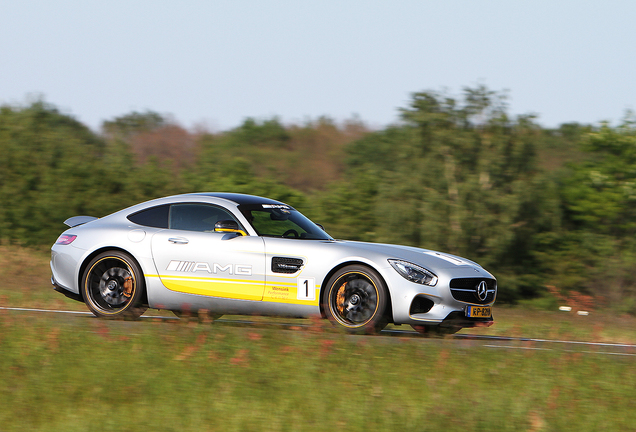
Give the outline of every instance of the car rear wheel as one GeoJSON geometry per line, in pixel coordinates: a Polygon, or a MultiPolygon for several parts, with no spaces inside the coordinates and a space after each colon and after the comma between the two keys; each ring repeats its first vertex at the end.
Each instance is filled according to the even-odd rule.
{"type": "Polygon", "coordinates": [[[82,293],[86,304],[93,314],[99,317],[108,318],[137,318],[143,314],[147,308],[142,302],[145,290],[145,284],[142,272],[139,266],[131,256],[119,251],[110,251],[98,255],[90,261],[82,277],[82,293]]]}
{"type": "Polygon", "coordinates": [[[352,333],[369,332],[377,332],[383,329],[387,323],[385,312],[388,300],[388,292],[384,282],[377,272],[370,268],[359,265],[353,265],[342,268],[331,277],[323,294],[322,302],[324,310],[328,319],[337,326],[343,328],[352,333]]]}

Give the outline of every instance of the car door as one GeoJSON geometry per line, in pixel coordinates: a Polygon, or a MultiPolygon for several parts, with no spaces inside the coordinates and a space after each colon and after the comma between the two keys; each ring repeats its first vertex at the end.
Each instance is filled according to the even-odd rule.
{"type": "Polygon", "coordinates": [[[267,302],[283,303],[315,307],[319,306],[320,285],[324,276],[328,271],[329,260],[322,259],[326,251],[323,242],[318,241],[277,238],[265,238],[266,260],[266,286],[263,300],[267,302]]]}
{"type": "Polygon", "coordinates": [[[220,220],[237,220],[230,212],[222,207],[199,203],[171,204],[169,220],[169,228],[154,234],[152,241],[152,252],[158,274],[163,285],[170,290],[183,293],[225,298],[260,301],[263,297],[265,282],[265,260],[263,239],[256,236],[241,236],[234,233],[224,233],[214,232],[214,224],[220,220]]]}

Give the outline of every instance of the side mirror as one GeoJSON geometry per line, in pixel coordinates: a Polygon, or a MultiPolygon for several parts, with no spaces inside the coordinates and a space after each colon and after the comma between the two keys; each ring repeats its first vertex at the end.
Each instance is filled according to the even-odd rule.
{"type": "Polygon", "coordinates": [[[237,222],[233,220],[222,220],[216,222],[214,231],[216,232],[235,233],[242,236],[247,236],[247,233],[245,231],[241,230],[237,222]]]}

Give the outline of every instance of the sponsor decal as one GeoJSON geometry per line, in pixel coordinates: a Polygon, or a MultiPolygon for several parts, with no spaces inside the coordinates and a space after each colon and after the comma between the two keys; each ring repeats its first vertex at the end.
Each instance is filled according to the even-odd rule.
{"type": "Polygon", "coordinates": [[[269,299],[284,300],[288,300],[290,297],[290,291],[289,287],[273,286],[266,289],[265,297],[269,299]]]}
{"type": "Polygon", "coordinates": [[[281,209],[290,210],[290,207],[286,205],[278,204],[264,204],[263,203],[262,208],[266,208],[281,209]]]}
{"type": "Polygon", "coordinates": [[[252,276],[252,265],[232,264],[222,265],[214,262],[211,267],[208,262],[194,262],[171,260],[166,269],[167,271],[176,272],[192,273],[201,272],[206,272],[210,274],[226,274],[233,275],[252,276]]]}

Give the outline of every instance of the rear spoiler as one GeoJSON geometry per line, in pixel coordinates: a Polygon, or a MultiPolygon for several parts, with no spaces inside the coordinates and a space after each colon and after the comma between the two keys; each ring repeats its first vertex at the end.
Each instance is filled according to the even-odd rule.
{"type": "Polygon", "coordinates": [[[76,216],[68,219],[64,221],[64,224],[70,227],[73,227],[87,223],[98,219],[97,217],[87,216],[76,216]]]}

